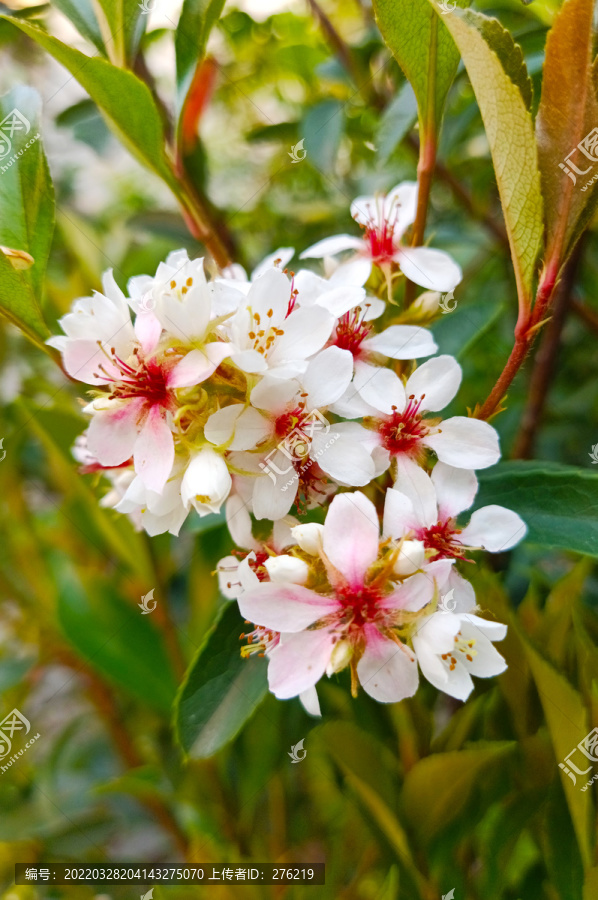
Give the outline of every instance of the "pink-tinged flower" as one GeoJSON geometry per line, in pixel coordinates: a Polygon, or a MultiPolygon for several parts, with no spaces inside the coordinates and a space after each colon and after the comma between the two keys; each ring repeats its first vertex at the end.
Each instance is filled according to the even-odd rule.
{"type": "Polygon", "coordinates": [[[389,463],[393,460],[410,460],[415,464],[424,463],[427,449],[434,451],[439,460],[457,468],[485,468],[496,463],[500,457],[498,436],[494,428],[484,421],[462,416],[455,416],[444,420],[440,417],[429,417],[425,413],[441,411],[456,395],[462,378],[462,369],[453,357],[446,355],[431,359],[419,366],[405,383],[390,369],[374,367],[364,362],[356,362],[354,379],[349,390],[339,402],[333,405],[333,411],[345,416],[365,416],[364,425],[369,430],[371,446],[381,448],[389,463]]]}
{"type": "Polygon", "coordinates": [[[461,269],[447,253],[427,247],[406,247],[401,242],[404,233],[415,220],[417,205],[417,182],[403,182],[394,188],[385,196],[360,196],[351,204],[351,214],[364,231],[363,238],[346,234],[325,238],[304,251],[300,258],[319,258],[331,256],[347,251],[353,251],[349,260],[340,264],[339,269],[348,267],[352,284],[366,284],[373,264],[388,271],[393,264],[397,264],[405,276],[415,283],[430,290],[447,291],[453,290],[462,278],[461,269]]]}
{"type": "MultiPolygon", "coordinates": [[[[86,409],[92,418],[87,434],[88,450],[102,467],[115,468],[133,459],[135,471],[149,490],[160,494],[173,467],[174,459],[173,416],[179,407],[176,390],[199,384],[211,375],[229,353],[230,347],[210,336],[209,296],[181,292],[179,300],[171,292],[154,311],[139,312],[133,328],[127,300],[114,281],[111,271],[103,279],[104,293],[77,301],[72,311],[60,320],[66,336],[53,338],[48,342],[62,351],[65,369],[73,378],[102,389],[86,409]],[[185,343],[174,312],[176,302],[189,318],[192,343],[185,343]],[[174,339],[162,341],[162,326],[172,325],[174,339]]],[[[142,280],[135,283],[136,304],[144,285],[142,280]]]]}
{"type": "MultiPolygon", "coordinates": [[[[473,471],[454,468],[440,462],[435,465],[430,478],[422,469],[411,466],[399,466],[395,488],[387,491],[384,515],[384,535],[408,544],[418,542],[423,547],[428,559],[443,559],[466,560],[470,550],[484,549],[491,552],[501,552],[513,548],[526,534],[526,525],[516,512],[497,505],[490,505],[474,511],[467,526],[458,524],[457,517],[472,505],[479,484],[473,471]]],[[[453,567],[447,581],[447,590],[452,591],[452,607],[455,613],[470,613],[475,607],[475,596],[472,586],[453,567]]]]}
{"type": "Polygon", "coordinates": [[[339,495],[332,500],[323,529],[300,526],[293,530],[301,548],[279,559],[295,576],[294,581],[270,577],[270,582],[252,578],[238,598],[241,615],[260,626],[280,634],[279,640],[268,652],[268,674],[270,689],[280,699],[293,697],[314,686],[325,672],[331,674],[349,665],[351,669],[353,694],[360,683],[366,692],[381,702],[395,702],[415,693],[418,682],[416,657],[408,642],[418,614],[445,584],[452,564],[452,560],[441,560],[425,565],[421,571],[405,579],[394,571],[401,550],[397,543],[380,540],[378,517],[374,505],[360,492],[339,495]],[[308,572],[296,565],[307,562],[308,572]]]}

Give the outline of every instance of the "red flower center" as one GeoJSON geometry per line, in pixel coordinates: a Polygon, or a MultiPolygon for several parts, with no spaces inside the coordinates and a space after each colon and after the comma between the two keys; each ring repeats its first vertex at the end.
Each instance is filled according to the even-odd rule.
{"type": "Polygon", "coordinates": [[[393,455],[405,453],[415,457],[420,449],[422,439],[426,436],[429,430],[428,424],[419,413],[419,409],[424,398],[423,395],[416,403],[414,395],[410,395],[406,409],[400,414],[395,406],[392,413],[389,417],[378,424],[378,430],[381,437],[383,446],[393,455]]]}
{"type": "Polygon", "coordinates": [[[464,553],[464,549],[457,539],[457,535],[462,531],[456,527],[455,519],[450,518],[445,521],[436,523],[428,528],[424,528],[415,534],[418,540],[423,541],[426,548],[435,551],[435,559],[457,558],[463,560],[468,561],[464,553]]]}
{"type": "Polygon", "coordinates": [[[120,371],[120,378],[115,378],[113,374],[106,371],[101,363],[99,367],[103,375],[108,375],[112,382],[111,398],[123,400],[141,398],[147,401],[150,406],[156,405],[171,409],[175,407],[174,395],[168,385],[168,369],[153,359],[145,360],[140,360],[137,349],[134,352],[136,367],[128,364],[118,357],[114,348],[111,348],[111,363],[120,371]]]}
{"type": "Polygon", "coordinates": [[[357,590],[347,585],[347,587],[337,588],[337,597],[342,604],[344,609],[343,618],[348,618],[350,626],[360,629],[366,624],[373,622],[380,616],[379,604],[382,598],[381,591],[364,586],[357,590]]]}
{"type": "Polygon", "coordinates": [[[333,344],[343,349],[349,350],[356,358],[359,355],[362,342],[366,339],[372,329],[372,325],[364,321],[365,311],[358,307],[340,317],[337,324],[333,344]]]}

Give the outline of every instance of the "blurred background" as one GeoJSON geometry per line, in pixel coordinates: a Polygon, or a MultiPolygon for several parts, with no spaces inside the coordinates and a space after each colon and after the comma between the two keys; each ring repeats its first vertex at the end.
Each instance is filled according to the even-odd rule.
{"type": "MultiPolygon", "coordinates": [[[[364,696],[352,701],[343,675],[322,684],[323,720],[310,719],[298,703],[265,698],[239,733],[221,748],[206,738],[195,758],[186,760],[173,734],[172,707],[176,691],[222,605],[213,569],[232,546],[221,517],[189,520],[180,537],[148,538],[98,502],[108,488],[93,475],[79,475],[70,447],[84,426],[78,386],[5,320],[0,320],[0,435],[5,456],[0,463],[0,684],[2,715],[19,708],[41,737],[0,779],[0,883],[3,900],[44,897],[137,898],[135,887],[14,887],[14,862],[191,861],[210,863],[326,861],[326,887],[243,887],[245,897],[437,900],[454,888],[456,900],[589,900],[598,893],[583,893],[583,864],[593,859],[594,789],[566,793],[557,764],[598,721],[596,493],[591,452],[598,442],[597,233],[591,224],[567,272],[551,323],[510,393],[508,407],[495,421],[505,456],[587,469],[576,499],[563,488],[562,514],[577,500],[566,525],[588,536],[586,556],[530,539],[508,555],[478,560],[473,582],[485,613],[510,624],[502,650],[511,667],[500,679],[480,680],[467,704],[456,703],[425,684],[413,699],[384,707],[364,696]],[[136,604],[152,588],[158,601],[155,614],[142,618],[136,604]],[[287,754],[302,739],[307,757],[295,765],[287,754]]],[[[357,231],[348,211],[352,199],[416,177],[418,138],[415,98],[381,39],[368,0],[231,0],[210,36],[203,100],[189,124],[188,166],[234,258],[249,269],[280,245],[303,249],[327,235],[357,231]],[[291,148],[301,140],[307,153],[301,163],[292,163],[291,148]]],[[[169,251],[185,246],[193,257],[205,251],[190,235],[169,188],[128,154],[76,80],[12,25],[0,19],[0,95],[22,84],[38,89],[42,99],[41,133],[56,192],[57,220],[44,291],[44,315],[52,330],[75,299],[99,288],[102,270],[112,268],[121,287],[133,275],[152,272],[169,251]]],[[[464,370],[463,387],[450,412],[462,414],[486,397],[510,353],[517,299],[487,140],[472,90],[462,65],[448,99],[426,237],[459,260],[465,276],[455,292],[456,309],[431,325],[441,351],[456,355],[464,370]]],[[[153,1],[135,66],[168,109],[175,93],[173,34],[181,3],[153,1]]],[[[558,2],[474,4],[499,18],[521,45],[538,96],[546,34],[558,2]]],[[[0,2],[0,12],[26,17],[88,55],[95,51],[55,4],[0,2]]],[[[207,888],[154,888],[155,898],[202,897],[207,888]]],[[[214,899],[241,889],[221,885],[208,888],[214,899]]],[[[543,531],[564,527],[556,516],[543,531]]]]}

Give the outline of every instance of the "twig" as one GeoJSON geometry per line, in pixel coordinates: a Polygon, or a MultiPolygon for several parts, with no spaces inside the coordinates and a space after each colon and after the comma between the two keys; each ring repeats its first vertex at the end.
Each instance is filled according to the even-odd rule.
{"type": "Polygon", "coordinates": [[[526,459],[531,458],[533,454],[535,436],[542,419],[545,404],[555,372],[555,362],[560,345],[562,332],[572,300],[572,291],[582,250],[582,241],[580,241],[565,268],[564,274],[555,291],[551,318],[546,327],[532,370],[527,401],[512,454],[513,458],[526,459]]]}

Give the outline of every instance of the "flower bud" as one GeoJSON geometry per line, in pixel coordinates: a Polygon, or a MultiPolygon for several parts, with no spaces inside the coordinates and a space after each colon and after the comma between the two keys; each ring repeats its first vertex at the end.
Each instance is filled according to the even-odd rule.
{"type": "Polygon", "coordinates": [[[324,526],[316,523],[307,523],[291,528],[291,532],[300,548],[307,553],[314,556],[319,555],[322,548],[324,526]]]}
{"type": "Polygon", "coordinates": [[[269,558],[263,563],[270,577],[271,581],[278,583],[284,583],[305,584],[308,578],[309,572],[309,567],[307,563],[300,559],[287,555],[282,555],[269,558]]]}
{"type": "Polygon", "coordinates": [[[407,540],[403,542],[397,561],[394,566],[394,572],[401,576],[407,576],[411,575],[423,566],[425,559],[425,546],[423,542],[418,540],[407,540]]]}
{"type": "Polygon", "coordinates": [[[353,647],[347,640],[340,640],[335,645],[332,651],[326,672],[329,676],[345,668],[349,663],[353,654],[353,647]]]}

